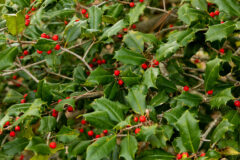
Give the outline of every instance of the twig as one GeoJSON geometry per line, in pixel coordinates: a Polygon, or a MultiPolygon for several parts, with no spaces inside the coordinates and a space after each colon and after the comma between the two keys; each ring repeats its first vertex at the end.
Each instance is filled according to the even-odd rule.
{"type": "Polygon", "coordinates": [[[163,5],[165,11],[166,9],[166,4],[165,0],[163,0],[163,5]]]}
{"type": "Polygon", "coordinates": [[[83,57],[84,60],[91,49],[92,47],[95,43],[94,41],[93,41],[86,51],[83,57]]]}
{"type": "Polygon", "coordinates": [[[193,78],[198,80],[202,82],[203,82],[205,81],[197,76],[190,74],[186,73],[182,73],[185,75],[193,78]]]}
{"type": "Polygon", "coordinates": [[[51,136],[51,132],[49,132],[47,136],[47,146],[49,144],[49,140],[51,136]]]}
{"type": "Polygon", "coordinates": [[[1,144],[1,148],[3,146],[7,139],[9,135],[7,134],[3,139],[1,144]]]}
{"type": "Polygon", "coordinates": [[[3,28],[1,28],[0,31],[1,32],[7,29],[7,27],[3,28]]]}
{"type": "Polygon", "coordinates": [[[9,43],[12,44],[10,43],[15,43],[28,44],[36,44],[36,42],[32,41],[14,41],[10,40],[9,43]]]}
{"type": "Polygon", "coordinates": [[[62,50],[69,53],[73,55],[82,61],[87,68],[91,71],[92,71],[92,69],[88,64],[82,57],[75,53],[65,48],[61,48],[62,50]]]}
{"type": "Polygon", "coordinates": [[[236,53],[235,51],[233,55],[238,55],[240,51],[240,46],[236,51],[236,53]]]}
{"type": "Polygon", "coordinates": [[[221,52],[216,49],[212,47],[211,47],[210,43],[207,43],[207,45],[209,48],[217,53],[222,54],[221,52]]]}
{"type": "Polygon", "coordinates": [[[90,92],[77,96],[73,97],[77,100],[88,98],[95,98],[100,97],[104,95],[103,92],[104,91],[98,91],[94,92],[90,92]]]}
{"type": "Polygon", "coordinates": [[[159,32],[156,34],[160,34],[170,30],[180,29],[179,30],[188,28],[189,27],[185,25],[183,26],[175,26],[171,28],[167,28],[163,29],[159,32]]]}
{"type": "Polygon", "coordinates": [[[64,75],[59,74],[54,72],[48,71],[46,68],[47,73],[49,73],[53,75],[58,76],[62,78],[67,79],[73,81],[73,78],[68,77],[64,75]]]}
{"type": "Polygon", "coordinates": [[[141,127],[143,124],[141,123],[130,127],[128,127],[121,130],[123,131],[127,131],[132,129],[135,128],[141,127]]]}

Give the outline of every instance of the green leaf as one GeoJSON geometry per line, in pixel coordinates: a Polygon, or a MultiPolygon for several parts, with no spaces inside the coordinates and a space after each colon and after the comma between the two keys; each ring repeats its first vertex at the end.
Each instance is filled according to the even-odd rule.
{"type": "Polygon", "coordinates": [[[159,68],[155,68],[151,67],[145,71],[143,77],[143,84],[145,84],[148,88],[153,87],[153,88],[157,88],[156,83],[157,78],[159,74],[160,73],[159,68]]]}
{"type": "Polygon", "coordinates": [[[104,111],[108,113],[108,115],[112,121],[118,122],[123,121],[124,117],[122,110],[123,107],[126,107],[121,104],[117,102],[111,101],[105,98],[98,98],[100,99],[96,99],[93,104],[93,108],[96,110],[104,111]]]}
{"type": "Polygon", "coordinates": [[[207,62],[206,70],[205,73],[205,77],[204,81],[205,91],[209,91],[209,90],[213,89],[214,86],[216,81],[217,80],[219,76],[219,72],[221,60],[217,58],[214,58],[216,59],[207,62]]]}
{"type": "Polygon", "coordinates": [[[144,141],[148,141],[151,136],[156,134],[157,124],[155,124],[151,126],[142,126],[141,129],[140,136],[142,136],[144,141]]]}
{"type": "Polygon", "coordinates": [[[187,110],[180,118],[177,122],[177,124],[176,124],[179,129],[181,138],[184,146],[189,152],[196,153],[198,149],[200,142],[200,131],[197,120],[193,117],[189,111],[187,110]]]}
{"type": "Polygon", "coordinates": [[[77,140],[77,141],[75,140],[74,142],[69,145],[69,152],[74,155],[74,156],[79,155],[85,152],[87,148],[91,143],[91,140],[87,140],[81,141],[83,140],[77,140]]]}
{"type": "Polygon", "coordinates": [[[82,33],[84,28],[87,27],[87,21],[77,21],[79,22],[74,22],[73,24],[69,26],[65,29],[64,34],[66,37],[66,42],[68,43],[73,41],[79,38],[80,38],[80,36],[82,33]]]}
{"type": "Polygon", "coordinates": [[[220,41],[225,38],[226,38],[232,33],[233,33],[234,30],[236,26],[234,22],[230,21],[226,22],[222,23],[224,24],[218,24],[210,26],[209,27],[208,31],[205,33],[206,37],[206,41],[208,41],[212,42],[217,40],[220,41]]]}
{"type": "Polygon", "coordinates": [[[175,148],[176,152],[187,152],[187,149],[184,147],[183,142],[181,138],[182,137],[178,137],[174,139],[173,144],[175,148]]]}
{"type": "Polygon", "coordinates": [[[88,9],[89,14],[89,18],[90,28],[93,29],[99,29],[100,25],[101,25],[102,13],[101,9],[96,6],[93,6],[88,9]]]}
{"type": "Polygon", "coordinates": [[[240,14],[240,6],[239,1],[233,0],[213,0],[214,3],[218,5],[220,11],[223,11],[233,16],[238,16],[239,18],[240,14]]]}
{"type": "Polygon", "coordinates": [[[16,14],[8,14],[4,15],[4,17],[6,20],[8,30],[12,35],[16,35],[22,32],[25,28],[25,18],[22,12],[20,11],[16,14]]]}
{"type": "Polygon", "coordinates": [[[98,68],[91,72],[90,77],[89,75],[86,81],[86,84],[91,85],[102,84],[106,84],[111,82],[114,81],[114,77],[113,74],[107,71],[101,67],[98,67],[98,68]]]}
{"type": "Polygon", "coordinates": [[[141,86],[136,86],[134,87],[129,89],[129,92],[127,96],[126,97],[127,100],[129,104],[132,108],[134,112],[139,114],[143,115],[146,109],[146,95],[144,95],[143,90],[139,87],[141,86]]]}
{"type": "Polygon", "coordinates": [[[30,0],[12,0],[12,2],[16,4],[22,8],[27,7],[30,5],[30,0]]]}
{"type": "Polygon", "coordinates": [[[200,9],[206,11],[207,11],[208,7],[206,0],[191,0],[191,2],[192,6],[196,8],[196,9],[200,9]]]}
{"type": "Polygon", "coordinates": [[[100,39],[107,38],[105,37],[110,37],[117,34],[118,32],[126,26],[126,22],[125,24],[124,20],[121,20],[119,21],[112,26],[106,30],[104,32],[100,39]]]}
{"type": "Polygon", "coordinates": [[[138,148],[138,144],[136,138],[133,136],[129,135],[127,136],[122,140],[120,145],[121,147],[120,154],[119,156],[124,158],[126,160],[134,160],[135,154],[138,148]]]}
{"type": "Polygon", "coordinates": [[[107,112],[105,111],[96,111],[94,112],[88,113],[83,115],[87,122],[88,122],[92,125],[97,128],[112,129],[114,126],[114,124],[110,119],[107,112]]]}
{"type": "Polygon", "coordinates": [[[183,92],[183,93],[175,98],[178,102],[179,101],[185,105],[189,106],[190,107],[197,107],[202,100],[202,97],[198,95],[189,93],[190,92],[183,92]]]}
{"type": "Polygon", "coordinates": [[[44,160],[49,159],[50,155],[35,155],[29,160],[44,160]]]}
{"type": "Polygon", "coordinates": [[[232,125],[233,123],[235,129],[236,128],[240,125],[240,113],[238,112],[235,111],[237,110],[231,110],[224,116],[232,125]]]}
{"type": "Polygon", "coordinates": [[[7,113],[9,115],[13,116],[17,116],[22,112],[26,112],[24,111],[28,110],[31,105],[31,103],[25,103],[23,104],[18,104],[12,105],[12,106],[8,108],[7,113]]]}
{"type": "Polygon", "coordinates": [[[57,42],[50,39],[46,39],[45,37],[45,39],[41,38],[41,40],[40,38],[34,46],[37,50],[44,51],[48,51],[52,49],[56,46],[57,42]]]}
{"type": "Polygon", "coordinates": [[[134,23],[139,21],[139,17],[142,13],[143,15],[144,10],[146,6],[145,3],[137,3],[135,7],[131,9],[129,13],[128,12],[129,21],[130,25],[134,24],[134,23]]]}
{"type": "Polygon", "coordinates": [[[99,139],[90,145],[87,149],[87,153],[86,160],[101,160],[103,158],[107,157],[111,152],[116,144],[116,136],[107,136],[105,137],[99,138],[99,139]]]}
{"type": "Polygon", "coordinates": [[[156,81],[156,84],[159,90],[163,90],[163,89],[170,93],[173,92],[177,91],[177,87],[176,87],[175,83],[165,78],[164,76],[160,75],[159,75],[156,81]]]}
{"type": "Polygon", "coordinates": [[[72,98],[68,99],[64,99],[59,103],[56,105],[55,109],[58,111],[63,111],[65,106],[65,105],[72,106],[74,109],[75,107],[75,100],[72,98]]]}
{"type": "Polygon", "coordinates": [[[58,140],[59,141],[64,142],[62,143],[67,143],[71,142],[79,136],[79,132],[74,129],[72,129],[69,127],[63,126],[59,132],[57,133],[56,137],[58,140]]]}
{"type": "Polygon", "coordinates": [[[199,20],[204,16],[205,16],[205,13],[201,12],[201,11],[196,9],[190,8],[190,5],[189,4],[185,4],[181,6],[178,10],[178,18],[185,23],[189,25],[194,22],[195,22],[199,20]]]}
{"type": "Polygon", "coordinates": [[[122,72],[121,71],[120,77],[121,75],[121,79],[125,82],[123,83],[127,86],[131,86],[135,84],[139,84],[141,80],[141,76],[132,72],[131,70],[126,70],[122,72]]]}
{"type": "MultiPolygon", "coordinates": [[[[119,86],[117,82],[113,82],[108,85],[106,87],[104,91],[104,96],[109,99],[112,100],[117,96],[120,90],[119,86]]],[[[124,83],[126,84],[125,80],[124,83]]]]}
{"type": "Polygon", "coordinates": [[[167,102],[167,101],[169,98],[165,91],[164,90],[160,92],[155,96],[154,96],[150,102],[150,105],[154,107],[158,106],[166,102],[167,102]]]}
{"type": "Polygon", "coordinates": [[[10,89],[3,100],[3,103],[19,103],[22,98],[23,100],[23,95],[15,90],[11,89],[10,89]]]}
{"type": "Polygon", "coordinates": [[[3,145],[3,149],[4,153],[6,153],[8,155],[14,155],[18,153],[22,152],[27,145],[29,141],[27,140],[29,139],[23,138],[17,138],[13,140],[8,142],[7,143],[3,145]]]}
{"type": "Polygon", "coordinates": [[[146,58],[142,55],[133,51],[123,48],[119,49],[121,50],[116,51],[116,53],[114,57],[116,59],[121,62],[125,64],[140,65],[146,61],[146,58]]]}
{"type": "Polygon", "coordinates": [[[84,67],[80,65],[79,65],[74,69],[73,76],[75,82],[81,83],[85,82],[86,78],[86,73],[85,75],[84,67]]]}
{"type": "Polygon", "coordinates": [[[46,155],[50,153],[50,150],[48,146],[45,142],[41,137],[33,137],[29,143],[26,147],[27,150],[30,150],[37,154],[39,154],[46,155]]]}
{"type": "Polygon", "coordinates": [[[16,47],[10,47],[12,48],[8,48],[2,51],[1,50],[0,57],[0,71],[7,68],[8,67],[10,67],[13,63],[18,53],[18,48],[16,47]]]}
{"type": "Polygon", "coordinates": [[[231,131],[233,132],[233,125],[230,123],[229,123],[227,119],[223,119],[219,125],[215,128],[211,138],[212,142],[212,143],[216,143],[217,142],[222,138],[223,138],[226,132],[231,131]]]}
{"type": "Polygon", "coordinates": [[[195,39],[195,33],[196,31],[192,29],[188,29],[184,31],[176,31],[176,32],[171,34],[168,39],[168,43],[171,42],[172,42],[176,41],[180,46],[184,46],[184,47],[186,46],[195,39]]]}
{"type": "Polygon", "coordinates": [[[158,50],[157,49],[156,58],[158,61],[162,61],[172,56],[180,47],[180,46],[175,40],[174,42],[166,43],[160,46],[158,50]]]}
{"type": "Polygon", "coordinates": [[[44,133],[50,132],[54,130],[56,127],[57,121],[56,123],[56,118],[55,118],[52,116],[45,116],[47,117],[43,117],[40,121],[40,126],[38,130],[39,132],[44,133]]]}
{"type": "Polygon", "coordinates": [[[139,157],[138,156],[138,160],[174,160],[175,158],[175,156],[163,150],[159,149],[155,149],[151,150],[146,150],[142,152],[141,153],[139,157]]]}
{"type": "Polygon", "coordinates": [[[234,97],[233,97],[231,92],[231,88],[226,88],[228,89],[225,89],[213,96],[210,101],[211,108],[219,108],[224,105],[226,105],[226,103],[230,100],[234,99],[234,97]]]}
{"type": "Polygon", "coordinates": [[[141,35],[137,32],[133,31],[129,31],[128,34],[125,35],[123,39],[123,41],[128,47],[129,48],[134,51],[137,52],[138,52],[142,53],[144,48],[144,41],[141,35]]]}

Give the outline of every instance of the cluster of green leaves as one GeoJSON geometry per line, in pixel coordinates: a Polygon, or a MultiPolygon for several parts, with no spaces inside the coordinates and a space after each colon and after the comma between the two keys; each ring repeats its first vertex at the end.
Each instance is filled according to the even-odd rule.
{"type": "Polygon", "coordinates": [[[36,0],[30,4],[30,0],[0,0],[0,8],[2,16],[0,23],[1,31],[0,38],[0,89],[1,93],[0,98],[0,141],[1,139],[0,159],[12,159],[22,154],[31,157],[31,160],[38,160],[58,157],[62,159],[111,160],[123,159],[128,160],[167,160],[174,159],[178,153],[188,152],[192,157],[183,159],[219,159],[223,157],[234,160],[239,159],[240,116],[239,109],[234,106],[234,101],[239,98],[239,76],[240,60],[239,55],[240,5],[238,1],[232,0],[183,0],[173,8],[168,5],[169,14],[161,13],[164,20],[166,15],[173,19],[177,15],[174,25],[179,25],[181,30],[174,30],[161,23],[158,28],[163,28],[170,32],[146,33],[141,32],[141,24],[159,14],[159,10],[151,6],[160,6],[159,1],[151,0],[143,2],[136,2],[134,7],[129,7],[129,2],[110,1],[100,2],[81,0],[36,0]],[[50,39],[40,38],[42,33],[59,36],[59,42],[50,39]],[[14,126],[21,126],[21,131],[17,132],[16,137],[9,137],[9,132],[14,130],[14,126]],[[44,53],[54,48],[59,43],[63,50],[55,51],[49,55],[44,53]],[[147,121],[143,123],[133,121],[133,117],[145,116],[147,121]],[[25,26],[25,14],[30,14],[30,26],[25,26]],[[212,18],[209,13],[219,9],[221,14],[212,18]],[[81,12],[83,6],[87,6],[88,19],[81,12]],[[25,49],[31,53],[23,57],[19,62],[19,57],[25,49]],[[52,141],[57,142],[57,147],[52,149],[47,145],[52,141]],[[88,135],[90,130],[101,137],[97,139],[88,135]],[[220,55],[219,48],[225,48],[225,53],[220,55]],[[183,86],[190,86],[190,91],[184,91],[183,86]],[[114,70],[119,70],[121,75],[114,75],[114,70]],[[104,60],[107,62],[100,65],[97,60],[104,60]],[[27,66],[34,63],[38,64],[18,69],[19,66],[27,66]],[[66,111],[69,106],[73,107],[73,112],[66,111]],[[135,133],[135,128],[140,128],[140,133],[135,133]],[[59,116],[52,116],[53,109],[59,116]],[[81,120],[86,120],[87,124],[81,124],[81,120]],[[108,130],[108,134],[103,134],[103,130],[108,130]],[[146,63],[147,69],[140,66],[146,63]],[[119,84],[119,80],[123,80],[123,85],[119,84]],[[5,126],[6,122],[10,122],[10,126],[5,126]],[[23,98],[27,103],[20,103],[23,98]],[[37,50],[44,51],[38,55],[37,50]],[[202,152],[207,154],[200,158],[202,152]],[[212,90],[213,94],[206,94],[212,90]],[[28,13],[33,8],[37,9],[28,13]],[[196,63],[196,58],[201,63],[196,63]],[[13,79],[13,74],[18,77],[13,79]],[[208,6],[208,2],[214,3],[208,6]],[[137,28],[132,27],[136,24],[137,28]]]}

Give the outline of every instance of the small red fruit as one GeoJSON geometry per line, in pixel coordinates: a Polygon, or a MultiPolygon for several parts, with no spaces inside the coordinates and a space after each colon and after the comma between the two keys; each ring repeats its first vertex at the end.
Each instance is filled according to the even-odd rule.
{"type": "Polygon", "coordinates": [[[125,32],[128,32],[128,28],[123,28],[124,33],[125,32]]]}
{"type": "Polygon", "coordinates": [[[118,83],[121,87],[124,83],[123,80],[118,80],[118,83]]]}
{"type": "Polygon", "coordinates": [[[89,16],[87,12],[85,15],[85,18],[89,18],[89,16]]]}
{"type": "Polygon", "coordinates": [[[177,159],[178,160],[182,159],[182,154],[179,153],[179,155],[178,153],[176,157],[177,159]]]}
{"type": "Polygon", "coordinates": [[[102,64],[106,64],[106,60],[104,58],[101,62],[102,64]]]}
{"type": "Polygon", "coordinates": [[[28,95],[29,94],[24,94],[23,98],[24,96],[24,100],[28,95]]]}
{"type": "Polygon", "coordinates": [[[39,54],[42,54],[44,52],[42,51],[37,50],[38,55],[39,54]]]}
{"type": "Polygon", "coordinates": [[[46,54],[51,54],[52,52],[52,50],[50,50],[46,52],[48,53],[46,54]]]}
{"type": "Polygon", "coordinates": [[[15,135],[16,135],[14,131],[11,131],[9,135],[11,136],[9,137],[15,137],[15,135]]]}
{"type": "Polygon", "coordinates": [[[61,48],[59,44],[58,43],[55,47],[55,50],[59,50],[61,48]]]}
{"type": "Polygon", "coordinates": [[[97,61],[95,57],[94,59],[93,57],[92,62],[96,62],[97,61]]]}
{"type": "Polygon", "coordinates": [[[132,7],[136,6],[135,5],[134,2],[130,2],[129,6],[132,7]]]}
{"type": "Polygon", "coordinates": [[[145,122],[146,121],[146,117],[143,115],[139,117],[140,122],[145,122]]]}
{"type": "Polygon", "coordinates": [[[202,153],[201,152],[200,157],[204,157],[206,154],[207,153],[202,153]]]}
{"type": "Polygon", "coordinates": [[[67,111],[69,112],[73,112],[73,107],[72,106],[68,106],[67,111]]]}
{"type": "Polygon", "coordinates": [[[20,160],[24,160],[24,154],[23,156],[21,153],[20,160]]]}
{"type": "Polygon", "coordinates": [[[194,62],[195,63],[200,63],[200,60],[199,59],[195,59],[194,62]]]}
{"type": "Polygon", "coordinates": [[[225,52],[224,48],[220,48],[219,51],[220,53],[224,54],[225,52]]]}
{"type": "Polygon", "coordinates": [[[76,20],[74,21],[77,22],[80,20],[78,19],[76,20]]]}
{"type": "Polygon", "coordinates": [[[135,134],[137,134],[142,130],[140,128],[136,128],[135,130],[135,134]]]}
{"type": "Polygon", "coordinates": [[[82,9],[81,12],[82,14],[86,14],[87,10],[86,9],[82,9]]]}
{"type": "Polygon", "coordinates": [[[53,108],[52,116],[54,117],[58,117],[58,112],[54,109],[53,108]]]}
{"type": "Polygon", "coordinates": [[[213,4],[213,3],[208,2],[208,6],[214,5],[213,4]]]}
{"type": "Polygon", "coordinates": [[[153,60],[153,62],[155,65],[159,65],[159,61],[155,60],[153,60]]]}
{"type": "Polygon", "coordinates": [[[136,29],[136,25],[134,24],[132,24],[131,28],[134,29],[136,29]]]}
{"type": "Polygon", "coordinates": [[[93,136],[94,134],[95,133],[91,130],[89,131],[88,132],[88,136],[93,136]]]}
{"type": "Polygon", "coordinates": [[[139,0],[140,3],[143,3],[145,1],[143,0],[139,0]]]}
{"type": "Polygon", "coordinates": [[[27,101],[25,99],[21,99],[20,103],[25,103],[27,101]]]}
{"type": "Polygon", "coordinates": [[[103,132],[105,135],[108,134],[108,130],[103,130],[103,132]]]}
{"type": "Polygon", "coordinates": [[[6,127],[10,125],[10,122],[8,120],[4,125],[4,127],[6,127]]]}
{"type": "Polygon", "coordinates": [[[173,26],[175,25],[171,24],[170,23],[169,28],[173,28],[173,26]]]}
{"type": "Polygon", "coordinates": [[[68,21],[65,20],[64,23],[66,26],[68,23],[68,21]]]}
{"type": "Polygon", "coordinates": [[[141,65],[142,69],[146,70],[148,68],[147,64],[144,63],[141,65]]]}
{"type": "Polygon", "coordinates": [[[183,90],[186,91],[190,90],[189,89],[189,87],[188,86],[184,86],[183,90]]]}
{"type": "Polygon", "coordinates": [[[84,125],[86,124],[86,120],[81,120],[81,124],[84,125]]]}
{"type": "Polygon", "coordinates": [[[63,100],[61,99],[59,99],[58,102],[59,103],[63,100]]]}
{"type": "Polygon", "coordinates": [[[122,34],[118,34],[117,37],[121,39],[123,37],[122,34]]]}
{"type": "Polygon", "coordinates": [[[29,26],[30,22],[29,18],[28,20],[27,18],[25,21],[25,26],[29,26]]]}
{"type": "Polygon", "coordinates": [[[120,71],[119,70],[115,70],[114,73],[115,76],[119,76],[120,75],[120,71]]]}
{"type": "Polygon", "coordinates": [[[49,145],[50,148],[55,149],[57,145],[56,142],[51,142],[49,145]]]}
{"type": "Polygon", "coordinates": [[[58,35],[53,35],[52,40],[57,41],[58,39],[58,35]]]}
{"type": "Polygon", "coordinates": [[[215,14],[214,12],[210,12],[209,14],[212,18],[216,15],[215,14]]]}
{"type": "Polygon", "coordinates": [[[66,97],[66,99],[70,99],[72,97],[66,97]]]}
{"type": "Polygon", "coordinates": [[[79,129],[80,133],[83,133],[85,131],[83,130],[85,129],[81,128],[79,129]]]}
{"type": "Polygon", "coordinates": [[[20,131],[20,126],[15,126],[15,131],[20,131]]]}
{"type": "Polygon", "coordinates": [[[212,95],[213,94],[213,90],[211,90],[207,91],[208,96],[209,95],[212,95]]]}
{"type": "Polygon", "coordinates": [[[101,137],[99,136],[101,135],[96,135],[95,137],[96,139],[101,137]]]}
{"type": "Polygon", "coordinates": [[[186,158],[190,156],[189,155],[188,152],[183,152],[182,154],[182,158],[186,158]]]}
{"type": "Polygon", "coordinates": [[[27,13],[25,16],[25,19],[29,19],[30,17],[27,13]]]}
{"type": "Polygon", "coordinates": [[[35,11],[37,9],[33,7],[32,6],[31,11],[35,11]]]}
{"type": "Polygon", "coordinates": [[[23,56],[18,57],[21,59],[22,59],[25,57],[23,56]]]}
{"type": "Polygon", "coordinates": [[[239,108],[240,108],[240,101],[238,100],[237,99],[234,103],[235,106],[239,108]]]}
{"type": "Polygon", "coordinates": [[[25,50],[23,53],[25,56],[29,54],[28,50],[25,50]]]}
{"type": "Polygon", "coordinates": [[[18,76],[14,75],[11,77],[15,80],[18,78],[16,77],[18,76]]]}
{"type": "Polygon", "coordinates": [[[222,24],[225,22],[223,21],[219,22],[222,24]]]}
{"type": "Polygon", "coordinates": [[[92,69],[94,66],[93,64],[89,64],[89,65],[92,69]]]}
{"type": "Polygon", "coordinates": [[[218,16],[220,12],[217,10],[213,13],[217,16],[218,16]]]}
{"type": "Polygon", "coordinates": [[[133,121],[134,119],[134,122],[138,122],[138,117],[134,117],[133,121]]]}
{"type": "Polygon", "coordinates": [[[97,64],[100,64],[98,65],[102,64],[102,61],[101,60],[97,60],[97,64]]]}
{"type": "Polygon", "coordinates": [[[47,34],[46,33],[42,33],[41,36],[43,38],[47,38],[47,34]]]}
{"type": "Polygon", "coordinates": [[[15,120],[16,121],[21,117],[16,117],[15,120]]]}
{"type": "Polygon", "coordinates": [[[50,36],[48,35],[45,36],[47,37],[45,38],[50,39],[50,36]]]}

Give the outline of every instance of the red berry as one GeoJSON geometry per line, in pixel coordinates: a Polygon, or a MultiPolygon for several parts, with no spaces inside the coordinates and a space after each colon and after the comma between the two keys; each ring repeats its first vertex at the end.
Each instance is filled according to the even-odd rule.
{"type": "Polygon", "coordinates": [[[63,100],[61,99],[59,99],[58,102],[59,103],[63,100]]]}
{"type": "Polygon", "coordinates": [[[93,64],[89,64],[89,65],[92,69],[94,66],[93,64]]]}
{"type": "Polygon", "coordinates": [[[20,126],[15,126],[15,131],[20,131],[20,126]]]}
{"type": "Polygon", "coordinates": [[[136,29],[136,25],[134,24],[132,24],[131,28],[134,29],[136,29]]]}
{"type": "Polygon", "coordinates": [[[72,97],[66,97],[66,99],[70,99],[72,97]]]}
{"type": "Polygon", "coordinates": [[[21,117],[16,117],[15,120],[16,121],[21,117]]]}
{"type": "Polygon", "coordinates": [[[46,33],[42,33],[41,36],[43,38],[47,38],[47,34],[46,33]]]}
{"type": "Polygon", "coordinates": [[[24,103],[27,101],[25,99],[20,99],[22,100],[19,102],[24,103]]]}
{"type": "Polygon", "coordinates": [[[18,78],[16,77],[18,76],[14,75],[11,77],[15,80],[18,78]]]}
{"type": "Polygon", "coordinates": [[[200,63],[200,60],[199,59],[195,59],[194,62],[195,63],[200,63]]]}
{"type": "Polygon", "coordinates": [[[25,26],[29,26],[30,22],[29,18],[28,20],[27,18],[25,21],[25,26]]]}
{"type": "Polygon", "coordinates": [[[88,18],[89,16],[87,12],[85,15],[85,18],[88,18]]]}
{"type": "Polygon", "coordinates": [[[53,35],[52,40],[57,41],[58,39],[58,35],[53,35]]]}
{"type": "Polygon", "coordinates": [[[132,7],[136,6],[135,5],[134,2],[130,2],[129,6],[132,7]]]}
{"type": "Polygon", "coordinates": [[[24,154],[23,156],[21,153],[20,160],[24,160],[24,154]]]}
{"type": "Polygon", "coordinates": [[[68,23],[68,21],[64,21],[64,24],[67,25],[68,23]]]}
{"type": "Polygon", "coordinates": [[[171,28],[175,25],[171,24],[170,23],[169,28],[171,28]]]}
{"type": "Polygon", "coordinates": [[[72,106],[68,106],[67,111],[69,112],[73,112],[73,107],[72,106]]]}
{"type": "Polygon", "coordinates": [[[81,12],[83,14],[84,14],[88,11],[86,9],[82,9],[81,12]]]}
{"type": "Polygon", "coordinates": [[[139,0],[139,2],[143,3],[145,1],[143,0],[139,0]]]}
{"type": "Polygon", "coordinates": [[[77,22],[80,20],[78,19],[76,20],[74,21],[77,22]]]}
{"type": "Polygon", "coordinates": [[[52,52],[52,50],[50,50],[46,52],[48,53],[46,54],[51,54],[52,52]]]}
{"type": "Polygon", "coordinates": [[[59,44],[58,43],[55,47],[55,50],[59,50],[61,48],[59,44]]]}
{"type": "Polygon", "coordinates": [[[237,99],[234,103],[235,106],[239,108],[240,108],[240,101],[238,100],[237,99]]]}
{"type": "Polygon", "coordinates": [[[42,54],[44,52],[42,51],[37,50],[38,55],[39,54],[42,54]]]}
{"type": "Polygon", "coordinates": [[[189,89],[189,87],[188,86],[184,86],[183,90],[184,88],[184,91],[188,91],[189,89]]]}
{"type": "Polygon", "coordinates": [[[30,17],[27,13],[25,16],[25,19],[29,19],[30,17]]]}
{"type": "Polygon", "coordinates": [[[122,34],[118,34],[117,37],[121,39],[123,37],[122,34]]]}
{"type": "Polygon", "coordinates": [[[25,57],[23,56],[18,57],[21,59],[22,59],[25,57]]]}
{"type": "Polygon", "coordinates": [[[146,70],[148,68],[147,64],[144,63],[141,65],[142,69],[146,70]]]}
{"type": "Polygon", "coordinates": [[[211,90],[207,91],[208,96],[209,95],[212,95],[213,94],[213,90],[211,90]]]}
{"type": "Polygon", "coordinates": [[[125,32],[128,32],[128,28],[123,28],[124,33],[125,32]]]}
{"type": "Polygon", "coordinates": [[[25,50],[23,53],[25,56],[29,54],[28,50],[25,50]]]}
{"type": "Polygon", "coordinates": [[[225,22],[223,21],[219,22],[222,24],[225,22]]]}
{"type": "Polygon", "coordinates": [[[217,10],[213,13],[217,16],[218,16],[220,12],[217,10]]]}
{"type": "Polygon", "coordinates": [[[153,62],[155,65],[159,65],[159,61],[155,60],[153,60],[153,62]]]}
{"type": "Polygon", "coordinates": [[[28,95],[29,94],[24,94],[23,98],[24,97],[25,99],[28,95]]]}
{"type": "Polygon", "coordinates": [[[101,60],[97,60],[97,64],[100,64],[98,65],[102,64],[102,61],[101,60]]]}
{"type": "Polygon", "coordinates": [[[146,117],[143,115],[139,117],[140,122],[145,122],[146,121],[146,117]]]}
{"type": "Polygon", "coordinates": [[[121,87],[124,83],[123,80],[118,80],[118,83],[121,87]]]}
{"type": "Polygon", "coordinates": [[[120,75],[120,71],[119,70],[115,70],[114,73],[115,76],[119,76],[120,75]]]}
{"type": "Polygon", "coordinates": [[[16,135],[14,131],[11,131],[9,135],[11,136],[9,137],[15,137],[15,135],[16,135]]]}
{"type": "Polygon", "coordinates": [[[31,14],[31,11],[28,11],[27,14],[31,14]]]}
{"type": "Polygon", "coordinates": [[[94,134],[94,133],[91,129],[89,132],[88,130],[88,135],[91,136],[95,135],[94,134]]]}
{"type": "Polygon", "coordinates": [[[34,90],[32,91],[36,93],[37,91],[38,90],[34,90]]]}
{"type": "Polygon", "coordinates": [[[214,5],[213,4],[213,3],[208,2],[208,6],[214,5]]]}
{"type": "Polygon", "coordinates": [[[183,152],[182,154],[182,158],[186,158],[190,156],[189,155],[188,152],[183,152]]]}
{"type": "Polygon", "coordinates": [[[47,37],[45,38],[50,39],[50,36],[48,35],[45,36],[47,37]]]}
{"type": "Polygon", "coordinates": [[[52,116],[54,117],[58,117],[58,112],[54,109],[53,108],[52,116]]]}
{"type": "Polygon", "coordinates": [[[179,153],[179,155],[178,153],[176,157],[177,159],[178,160],[182,159],[182,154],[179,153]]]}
{"type": "Polygon", "coordinates": [[[56,142],[51,142],[49,145],[50,148],[55,149],[57,145],[56,142]]]}
{"type": "Polygon", "coordinates": [[[81,120],[81,124],[84,125],[86,124],[86,120],[81,120]]]}
{"type": "Polygon", "coordinates": [[[137,134],[142,130],[140,128],[136,128],[135,130],[135,134],[137,134]]]}
{"type": "Polygon", "coordinates": [[[102,64],[106,64],[106,60],[104,58],[101,62],[102,64]]]}
{"type": "Polygon", "coordinates": [[[89,77],[90,73],[89,70],[88,72],[87,70],[86,73],[89,77]]]}
{"type": "Polygon", "coordinates": [[[108,134],[108,130],[103,130],[103,132],[105,135],[108,134]]]}
{"type": "Polygon", "coordinates": [[[4,125],[4,127],[6,127],[10,125],[10,122],[8,120],[4,125]]]}
{"type": "Polygon", "coordinates": [[[138,117],[134,117],[133,121],[134,119],[134,122],[138,122],[138,117]]]}
{"type": "Polygon", "coordinates": [[[94,59],[93,57],[92,62],[96,62],[97,61],[95,57],[94,59]]]}
{"type": "Polygon", "coordinates": [[[101,137],[99,136],[101,135],[96,135],[95,137],[96,139],[101,137]]]}
{"type": "Polygon", "coordinates": [[[33,7],[32,6],[31,10],[34,11],[37,9],[33,7]]]}
{"type": "Polygon", "coordinates": [[[79,129],[80,133],[83,133],[85,131],[83,130],[85,129],[81,128],[79,129]]]}
{"type": "Polygon", "coordinates": [[[201,152],[200,157],[204,157],[206,154],[207,153],[202,153],[201,152]]]}
{"type": "Polygon", "coordinates": [[[210,12],[209,14],[212,18],[216,15],[215,14],[214,12],[210,12]]]}
{"type": "Polygon", "coordinates": [[[219,52],[223,54],[225,53],[225,52],[224,48],[221,48],[220,50],[219,48],[219,52]]]}

